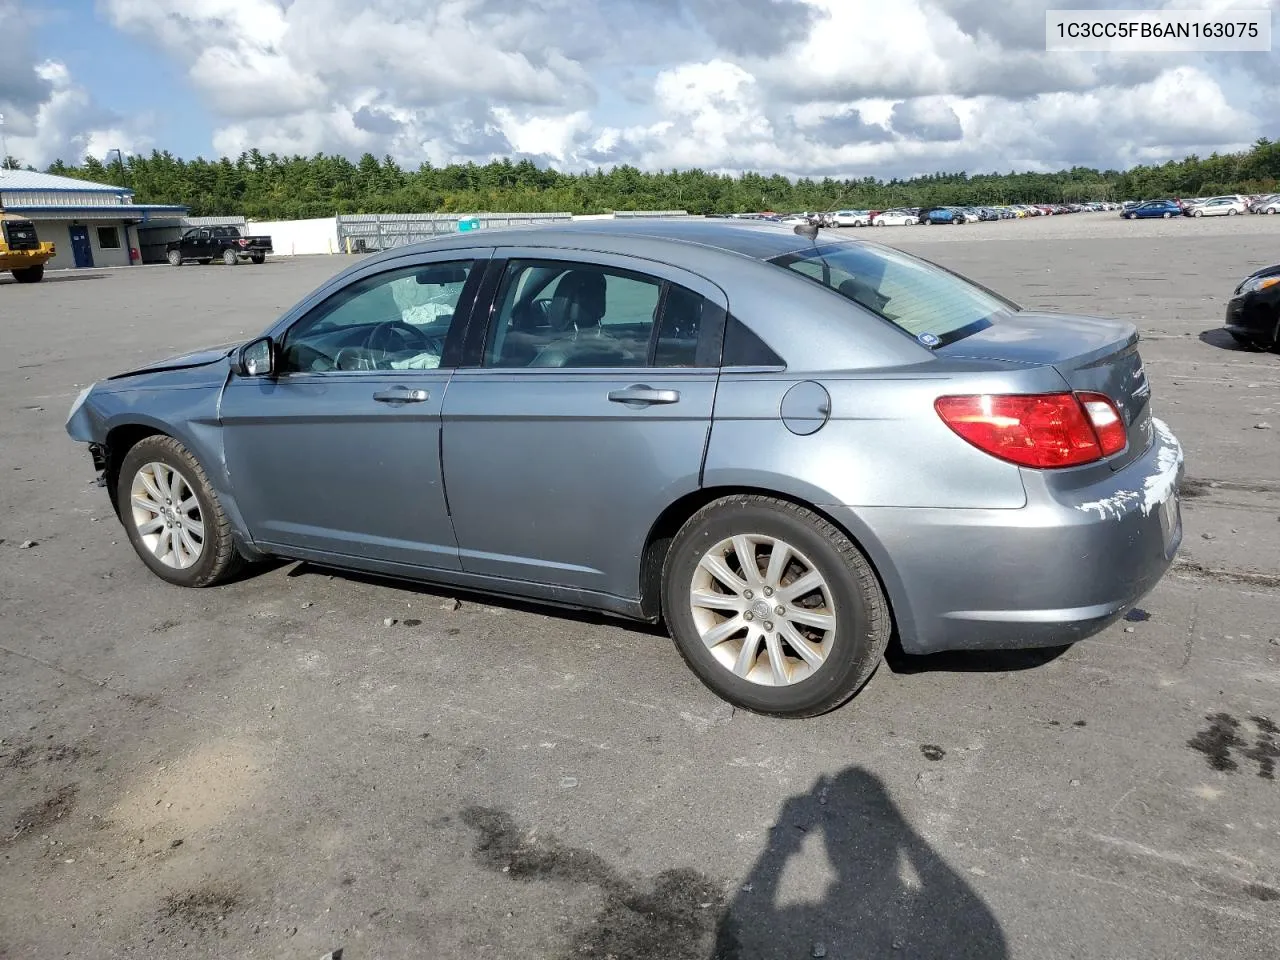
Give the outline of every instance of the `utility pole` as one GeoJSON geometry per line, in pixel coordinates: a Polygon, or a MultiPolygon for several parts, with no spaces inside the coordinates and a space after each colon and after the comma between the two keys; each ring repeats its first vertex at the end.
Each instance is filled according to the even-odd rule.
{"type": "Polygon", "coordinates": [[[123,158],[123,154],[119,148],[114,148],[108,152],[108,156],[112,152],[116,153],[119,160],[120,166],[122,183],[121,186],[128,190],[127,173],[123,158]]]}

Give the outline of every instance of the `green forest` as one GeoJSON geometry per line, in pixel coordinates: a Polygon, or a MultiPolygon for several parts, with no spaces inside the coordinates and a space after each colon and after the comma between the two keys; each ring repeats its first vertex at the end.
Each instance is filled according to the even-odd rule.
{"type": "Polygon", "coordinates": [[[182,160],[162,151],[103,162],[91,157],[74,167],[57,160],[48,173],[128,186],[142,203],[179,203],[189,206],[193,215],[242,215],[255,219],[295,219],[347,213],[480,212],[543,212],[602,213],[617,210],[686,210],[695,214],[869,208],[932,204],[964,205],[1071,202],[1272,192],[1280,181],[1280,145],[1263,138],[1246,152],[1197,157],[1121,171],[1079,167],[1052,173],[940,173],[908,179],[797,179],[751,172],[728,176],[698,169],[646,172],[629,165],[574,173],[542,168],[527,160],[404,168],[390,157],[363,156],[357,163],[339,155],[281,156],[252,151],[235,158],[182,160]]]}

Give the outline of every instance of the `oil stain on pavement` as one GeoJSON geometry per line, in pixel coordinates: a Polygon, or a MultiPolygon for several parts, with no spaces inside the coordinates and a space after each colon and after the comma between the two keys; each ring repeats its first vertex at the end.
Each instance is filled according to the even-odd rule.
{"type": "Polygon", "coordinates": [[[563,844],[552,836],[530,839],[506,812],[492,808],[475,806],[463,810],[461,819],[476,832],[475,856],[482,864],[517,881],[557,881],[592,885],[604,893],[604,902],[594,920],[577,930],[561,956],[566,958],[586,956],[628,958],[661,957],[665,960],[704,960],[726,907],[720,884],[694,870],[681,868],[663,871],[651,879],[631,881],[595,853],[563,844]]]}
{"type": "Polygon", "coordinates": [[[1280,729],[1271,719],[1261,716],[1252,716],[1248,718],[1255,731],[1252,744],[1241,735],[1241,721],[1224,711],[1206,716],[1209,726],[1187,741],[1188,746],[1203,754],[1212,769],[1228,773],[1239,772],[1240,758],[1257,763],[1257,777],[1270,780],[1275,780],[1276,762],[1280,757],[1280,746],[1276,739],[1280,729]]]}
{"type": "Polygon", "coordinates": [[[597,854],[521,830],[507,812],[473,805],[462,812],[462,821],[476,833],[474,856],[482,865],[517,882],[546,881],[589,885],[604,893],[603,903],[593,920],[578,925],[559,957],[591,956],[619,960],[759,960],[811,956],[916,956],[1002,960],[1009,955],[1000,923],[981,898],[905,821],[881,780],[868,770],[852,767],[817,779],[813,787],[784,801],[763,848],[729,902],[720,883],[694,869],[668,869],[651,878],[628,878],[597,854]],[[830,870],[815,872],[815,857],[830,870]]]}

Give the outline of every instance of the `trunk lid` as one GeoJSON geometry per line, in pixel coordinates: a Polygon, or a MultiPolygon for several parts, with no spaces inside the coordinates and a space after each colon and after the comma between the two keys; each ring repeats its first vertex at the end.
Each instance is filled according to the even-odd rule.
{"type": "Polygon", "coordinates": [[[1119,469],[1144,453],[1153,440],[1150,405],[1151,392],[1138,347],[1139,335],[1134,324],[1121,320],[1026,311],[1010,314],[985,329],[936,350],[937,355],[959,358],[997,360],[1016,364],[1053,366],[1073,390],[1098,392],[1110,398],[1118,407],[1128,432],[1128,447],[1108,460],[1112,469],[1119,469]]]}

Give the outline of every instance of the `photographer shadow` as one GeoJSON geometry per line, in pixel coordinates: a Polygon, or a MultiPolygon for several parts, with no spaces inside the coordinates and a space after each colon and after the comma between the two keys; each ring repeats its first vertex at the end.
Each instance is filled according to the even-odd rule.
{"type": "Polygon", "coordinates": [[[906,823],[879,778],[863,768],[849,767],[832,778],[822,777],[809,792],[791,797],[780,810],[767,845],[721,919],[711,960],[748,960],[785,957],[828,956],[844,960],[901,957],[916,960],[1000,960],[1009,954],[999,922],[977,893],[906,823]]]}

